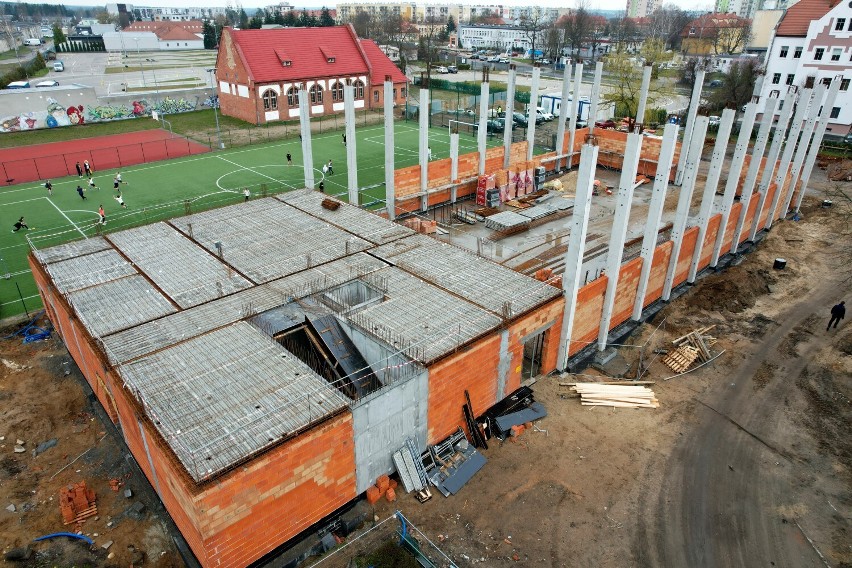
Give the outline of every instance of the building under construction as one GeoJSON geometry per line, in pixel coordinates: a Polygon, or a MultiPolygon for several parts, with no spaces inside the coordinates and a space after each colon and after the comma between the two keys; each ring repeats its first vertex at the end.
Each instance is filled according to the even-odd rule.
{"type": "Polygon", "coordinates": [[[394,472],[392,454],[413,436],[421,448],[442,440],[462,425],[466,390],[480,413],[520,387],[525,347],[543,373],[555,369],[564,302],[561,290],[317,192],[297,191],[33,252],[31,264],[50,317],[100,401],[120,427],[127,444],[199,560],[206,566],[240,566],[256,560],[363,493],[380,475],[394,472]]]}

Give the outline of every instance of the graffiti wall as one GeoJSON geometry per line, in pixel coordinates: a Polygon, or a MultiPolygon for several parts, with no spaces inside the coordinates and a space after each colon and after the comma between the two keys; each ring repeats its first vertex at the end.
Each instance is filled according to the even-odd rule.
{"type": "Polygon", "coordinates": [[[210,108],[217,103],[216,97],[212,97],[206,90],[192,90],[152,96],[129,95],[97,97],[93,88],[79,85],[70,85],[50,88],[37,88],[0,91],[0,132],[9,132],[80,125],[88,123],[149,117],[153,111],[166,115],[192,111],[204,108],[210,108]]]}

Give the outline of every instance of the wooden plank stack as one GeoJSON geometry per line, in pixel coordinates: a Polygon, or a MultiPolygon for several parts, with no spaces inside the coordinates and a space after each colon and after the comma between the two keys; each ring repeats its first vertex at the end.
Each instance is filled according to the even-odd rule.
{"type": "Polygon", "coordinates": [[[678,373],[686,371],[695,361],[704,362],[709,361],[712,357],[709,347],[716,343],[716,338],[706,334],[716,326],[713,325],[695,330],[674,340],[673,343],[678,348],[671,352],[663,359],[663,363],[670,367],[674,371],[678,373]]]}
{"type": "Polygon", "coordinates": [[[660,406],[652,390],[644,386],[622,385],[610,385],[599,383],[578,383],[570,388],[581,396],[581,404],[585,406],[602,406],[636,408],[656,408],[660,406]]]}

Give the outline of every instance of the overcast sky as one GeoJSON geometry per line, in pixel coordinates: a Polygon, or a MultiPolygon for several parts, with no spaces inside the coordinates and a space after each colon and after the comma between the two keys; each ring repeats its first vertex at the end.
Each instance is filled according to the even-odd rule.
{"type": "MultiPolygon", "coordinates": [[[[146,0],[140,1],[136,5],[172,7],[225,7],[227,0],[146,0]]],[[[686,10],[707,11],[712,10],[712,3],[701,0],[674,0],[668,3],[676,5],[686,10]]],[[[622,10],[626,8],[626,0],[590,0],[590,8],[606,10],[622,10]]],[[[538,5],[550,7],[570,7],[576,4],[575,0],[537,0],[538,5]]],[[[323,4],[323,0],[289,0],[295,7],[313,7],[320,8],[323,4]]],[[[259,1],[255,0],[243,0],[243,6],[248,10],[270,4],[277,4],[280,0],[259,1]]],[[[92,0],[63,0],[62,3],[69,6],[93,5],[92,0]]],[[[529,1],[519,0],[504,0],[493,4],[514,5],[529,5],[529,1]]],[[[467,1],[461,0],[464,4],[486,4],[491,3],[486,0],[467,1]]],[[[334,0],[330,0],[325,4],[330,8],[334,7],[334,0]]],[[[363,0],[350,0],[365,3],[370,3],[363,0]]],[[[233,0],[234,5],[238,0],[233,0]]]]}

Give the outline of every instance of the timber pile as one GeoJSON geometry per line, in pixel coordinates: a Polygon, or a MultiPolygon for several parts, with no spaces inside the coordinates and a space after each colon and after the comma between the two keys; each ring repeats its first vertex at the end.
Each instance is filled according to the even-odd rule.
{"type": "Polygon", "coordinates": [[[702,328],[700,328],[676,339],[672,343],[678,348],[671,352],[663,359],[663,363],[670,367],[673,371],[680,373],[685,371],[696,361],[703,363],[709,361],[712,357],[709,347],[716,343],[716,338],[706,334],[716,326],[713,325],[702,328]]]}
{"type": "Polygon", "coordinates": [[[602,406],[636,408],[656,408],[660,406],[652,390],[644,386],[622,385],[610,385],[598,383],[578,383],[570,388],[581,396],[581,404],[585,406],[602,406]]]}

